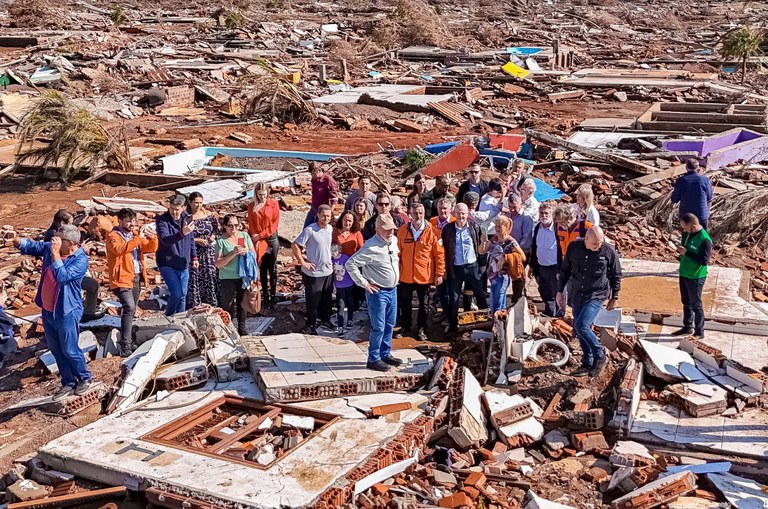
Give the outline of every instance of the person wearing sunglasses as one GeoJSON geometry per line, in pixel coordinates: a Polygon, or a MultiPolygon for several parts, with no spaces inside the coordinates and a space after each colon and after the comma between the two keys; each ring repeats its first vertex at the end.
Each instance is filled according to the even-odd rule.
{"type": "Polygon", "coordinates": [[[214,248],[221,287],[221,306],[232,318],[236,317],[239,335],[248,335],[245,327],[246,317],[246,312],[242,305],[242,301],[245,294],[245,290],[240,272],[240,257],[246,256],[249,251],[256,253],[250,234],[240,230],[240,223],[237,217],[230,213],[223,218],[224,234],[215,241],[214,248]]]}
{"type": "Polygon", "coordinates": [[[459,187],[456,198],[458,203],[463,203],[463,198],[466,193],[471,191],[477,193],[480,199],[485,195],[489,187],[489,182],[481,179],[481,166],[478,164],[472,164],[468,171],[468,180],[464,181],[459,187]]]}
{"type": "Polygon", "coordinates": [[[365,240],[371,239],[376,233],[376,220],[379,215],[387,215],[392,218],[396,228],[398,228],[404,224],[404,220],[397,214],[392,214],[392,200],[390,195],[385,192],[378,192],[375,204],[376,212],[366,223],[362,230],[362,235],[365,240]]]}

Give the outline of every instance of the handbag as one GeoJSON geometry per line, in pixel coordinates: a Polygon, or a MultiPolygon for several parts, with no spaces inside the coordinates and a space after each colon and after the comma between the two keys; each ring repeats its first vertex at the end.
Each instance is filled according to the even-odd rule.
{"type": "Polygon", "coordinates": [[[245,290],[241,305],[247,314],[259,314],[262,310],[262,298],[260,284],[258,281],[253,281],[248,289],[245,290]]]}

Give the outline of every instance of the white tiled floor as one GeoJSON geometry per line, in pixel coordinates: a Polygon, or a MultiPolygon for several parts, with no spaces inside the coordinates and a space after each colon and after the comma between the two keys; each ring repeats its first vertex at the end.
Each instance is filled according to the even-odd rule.
{"type": "MultiPolygon", "coordinates": [[[[704,343],[722,351],[725,356],[747,366],[759,371],[764,366],[768,365],[768,336],[740,334],[732,332],[714,331],[706,330],[704,343]]],[[[674,348],[679,345],[679,338],[670,335],[678,327],[668,326],[659,326],[643,324],[647,331],[640,334],[640,338],[674,348]]]]}
{"type": "Polygon", "coordinates": [[[307,336],[300,334],[287,334],[279,336],[268,336],[260,338],[262,343],[272,358],[276,367],[260,371],[261,379],[267,387],[283,387],[287,385],[302,385],[334,382],[346,380],[388,377],[426,372],[432,363],[416,350],[405,349],[392,351],[394,356],[404,361],[404,365],[384,373],[366,369],[367,352],[359,345],[343,339],[333,337],[307,336]]]}

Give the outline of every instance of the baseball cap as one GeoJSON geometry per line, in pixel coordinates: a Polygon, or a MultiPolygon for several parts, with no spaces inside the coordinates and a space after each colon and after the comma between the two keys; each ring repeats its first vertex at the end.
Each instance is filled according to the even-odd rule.
{"type": "Polygon", "coordinates": [[[376,227],[381,228],[387,230],[391,229],[395,229],[396,227],[392,218],[389,214],[381,214],[377,216],[376,223],[376,227]]]}

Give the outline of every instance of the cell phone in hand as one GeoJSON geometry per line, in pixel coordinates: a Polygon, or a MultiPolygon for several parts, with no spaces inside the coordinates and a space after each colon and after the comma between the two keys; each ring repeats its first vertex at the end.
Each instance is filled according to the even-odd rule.
{"type": "Polygon", "coordinates": [[[243,237],[239,237],[238,240],[238,246],[242,248],[245,248],[246,246],[245,240],[243,237]]]}

